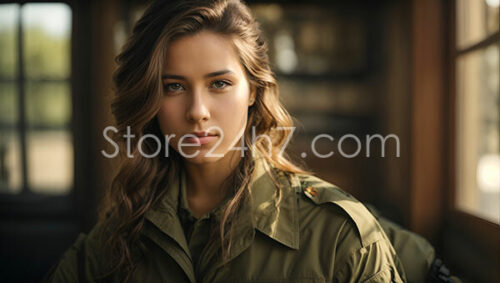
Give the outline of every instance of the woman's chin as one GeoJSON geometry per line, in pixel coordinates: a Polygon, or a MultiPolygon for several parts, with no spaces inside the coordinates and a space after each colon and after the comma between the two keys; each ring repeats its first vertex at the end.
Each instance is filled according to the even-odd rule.
{"type": "Polygon", "coordinates": [[[182,155],[184,161],[194,164],[198,164],[211,163],[216,162],[222,159],[225,156],[222,154],[210,153],[203,151],[200,150],[197,154],[193,153],[189,154],[189,153],[182,155]]]}

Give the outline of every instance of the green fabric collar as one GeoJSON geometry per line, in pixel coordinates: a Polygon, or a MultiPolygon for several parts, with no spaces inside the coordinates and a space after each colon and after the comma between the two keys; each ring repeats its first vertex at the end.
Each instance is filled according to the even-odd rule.
{"type": "Polygon", "coordinates": [[[260,154],[256,154],[255,159],[255,167],[250,186],[251,190],[252,208],[254,218],[255,228],[277,241],[291,248],[295,249],[299,249],[299,229],[298,216],[297,197],[295,190],[286,174],[275,168],[260,154]],[[281,200],[279,200],[279,195],[281,191],[281,200]]]}
{"type": "MultiPolygon", "coordinates": [[[[236,220],[236,224],[230,258],[234,258],[249,246],[253,240],[256,229],[278,242],[293,249],[299,249],[299,230],[297,200],[296,188],[291,183],[286,174],[276,169],[255,149],[253,174],[250,181],[250,200],[245,202],[236,220]],[[281,192],[281,201],[279,201],[279,192],[281,192]]],[[[164,233],[172,238],[189,254],[188,246],[179,221],[176,215],[180,199],[185,207],[188,201],[179,197],[182,187],[180,187],[183,182],[179,178],[185,178],[183,174],[177,174],[178,177],[173,179],[161,200],[146,213],[145,217],[164,233]]],[[[215,216],[219,217],[227,203],[223,203],[215,209],[215,216]]]]}

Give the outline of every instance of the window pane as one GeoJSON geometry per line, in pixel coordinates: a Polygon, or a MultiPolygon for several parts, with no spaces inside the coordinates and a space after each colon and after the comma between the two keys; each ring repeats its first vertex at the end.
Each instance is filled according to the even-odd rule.
{"type": "Polygon", "coordinates": [[[65,82],[55,82],[51,83],[41,82],[30,82],[26,84],[26,109],[28,128],[39,127],[51,128],[58,127],[69,127],[71,116],[71,100],[69,83],[65,82]]]}
{"type": "Polygon", "coordinates": [[[55,82],[51,83],[43,82],[31,82],[26,84],[26,104],[27,126],[28,130],[27,141],[28,185],[33,192],[38,192],[58,194],[66,193],[71,189],[73,182],[73,147],[69,128],[71,116],[71,104],[69,83],[65,82],[55,82]]]}
{"type": "Polygon", "coordinates": [[[18,119],[18,102],[17,89],[15,83],[4,83],[0,82],[0,130],[6,127],[11,128],[16,127],[18,119]]]}
{"type": "Polygon", "coordinates": [[[0,193],[17,193],[21,191],[22,185],[22,174],[21,157],[19,136],[17,135],[15,131],[2,129],[0,132],[0,193]]]}
{"type": "Polygon", "coordinates": [[[480,41],[499,30],[499,10],[500,0],[457,0],[457,15],[456,19],[457,48],[464,48],[480,41]]]}
{"type": "Polygon", "coordinates": [[[71,100],[70,85],[68,79],[70,75],[70,46],[71,24],[71,10],[66,4],[58,3],[30,3],[22,6],[22,11],[25,71],[25,104],[27,127],[27,177],[30,190],[37,193],[62,194],[67,193],[73,186],[73,148],[71,132],[69,127],[71,119],[71,100]]]}
{"type": "Polygon", "coordinates": [[[61,194],[67,193],[73,185],[73,147],[70,132],[63,130],[54,130],[50,131],[29,131],[27,135],[28,173],[28,181],[30,189],[34,192],[40,193],[61,194]]]}
{"type": "Polygon", "coordinates": [[[17,26],[19,11],[19,5],[15,4],[0,4],[0,79],[12,79],[16,77],[17,67],[17,26]]]}
{"type": "Polygon", "coordinates": [[[499,91],[499,45],[492,45],[485,49],[460,57],[457,63],[457,114],[456,118],[457,124],[457,200],[457,206],[461,209],[480,216],[500,224],[500,174],[499,111],[500,98],[499,91]]]}
{"type": "Polygon", "coordinates": [[[24,4],[22,10],[22,17],[24,29],[23,32],[25,46],[24,47],[24,53],[26,73],[26,78],[68,78],[70,74],[70,43],[71,21],[71,10],[66,4],[58,3],[37,3],[33,4],[24,4]]]}
{"type": "Polygon", "coordinates": [[[16,193],[20,191],[22,187],[22,174],[21,157],[19,136],[17,131],[18,113],[18,101],[17,90],[14,83],[0,83],[0,193],[16,193]]]}
{"type": "Polygon", "coordinates": [[[21,156],[19,135],[17,133],[18,111],[18,103],[17,90],[14,81],[17,76],[17,27],[19,11],[19,5],[15,4],[0,4],[0,193],[17,193],[21,191],[22,187],[22,173],[21,156]]]}

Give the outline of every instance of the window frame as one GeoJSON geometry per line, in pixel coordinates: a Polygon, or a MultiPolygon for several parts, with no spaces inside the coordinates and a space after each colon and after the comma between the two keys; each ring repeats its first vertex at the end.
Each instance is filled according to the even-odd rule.
{"type": "Polygon", "coordinates": [[[75,68],[73,63],[74,59],[74,26],[75,22],[74,17],[74,6],[72,2],[68,0],[50,1],[42,1],[38,0],[32,1],[10,1],[2,2],[2,4],[19,4],[19,10],[16,25],[16,32],[17,70],[14,78],[0,78],[0,82],[5,83],[14,83],[16,88],[18,119],[11,130],[19,135],[22,174],[21,183],[21,191],[14,193],[0,193],[0,219],[9,220],[20,217],[31,217],[36,214],[39,218],[47,216],[59,218],[73,217],[78,214],[75,204],[77,192],[76,193],[77,164],[76,160],[77,152],[75,145],[76,140],[75,135],[77,131],[74,126],[75,122],[74,89],[74,72],[75,68]],[[68,5],[72,12],[70,43],[70,71],[68,77],[59,79],[49,79],[45,78],[27,79],[25,75],[25,71],[23,34],[24,30],[21,10],[23,5],[33,3],[62,3],[68,5]],[[73,181],[70,186],[68,192],[60,195],[54,194],[35,192],[30,189],[28,179],[28,169],[27,142],[26,137],[28,130],[39,130],[41,129],[49,129],[66,130],[70,136],[73,146],[73,181]],[[63,126],[49,127],[28,126],[25,102],[26,94],[25,85],[30,82],[38,83],[55,82],[64,82],[68,84],[70,91],[69,95],[71,98],[71,115],[69,124],[63,126]]]}
{"type": "MultiPolygon", "coordinates": [[[[448,123],[447,132],[448,140],[446,143],[448,147],[447,156],[448,171],[447,182],[447,207],[448,217],[451,225],[455,227],[462,227],[465,232],[478,244],[482,246],[488,247],[493,257],[500,254],[500,244],[498,240],[500,237],[500,225],[460,209],[456,203],[456,190],[457,186],[456,175],[457,164],[456,151],[457,147],[456,140],[457,136],[456,125],[456,104],[457,100],[456,79],[456,62],[460,57],[482,49],[492,44],[500,42],[500,30],[473,44],[462,49],[458,48],[456,42],[456,0],[450,0],[448,10],[449,14],[447,26],[449,35],[447,52],[448,72],[448,109],[446,109],[448,113],[448,123]]],[[[498,261],[500,257],[496,256],[498,261]]]]}

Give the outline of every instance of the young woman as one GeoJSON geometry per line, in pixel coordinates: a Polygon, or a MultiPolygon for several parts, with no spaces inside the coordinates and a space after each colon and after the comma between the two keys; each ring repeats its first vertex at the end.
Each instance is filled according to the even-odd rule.
{"type": "MultiPolygon", "coordinates": [[[[102,206],[100,221],[88,235],[81,234],[72,248],[67,251],[48,279],[53,282],[101,281],[134,282],[406,282],[405,274],[394,249],[376,220],[361,203],[335,186],[309,174],[292,163],[281,152],[289,137],[292,119],[279,102],[277,82],[269,66],[266,47],[259,29],[248,8],[237,0],[183,1],[159,1],[152,4],[135,26],[131,37],[117,60],[119,67],[115,74],[116,98],[112,107],[120,138],[128,132],[143,142],[129,144],[132,148],[125,157],[102,206]]],[[[127,152],[124,140],[120,151],[127,152]]]]}

